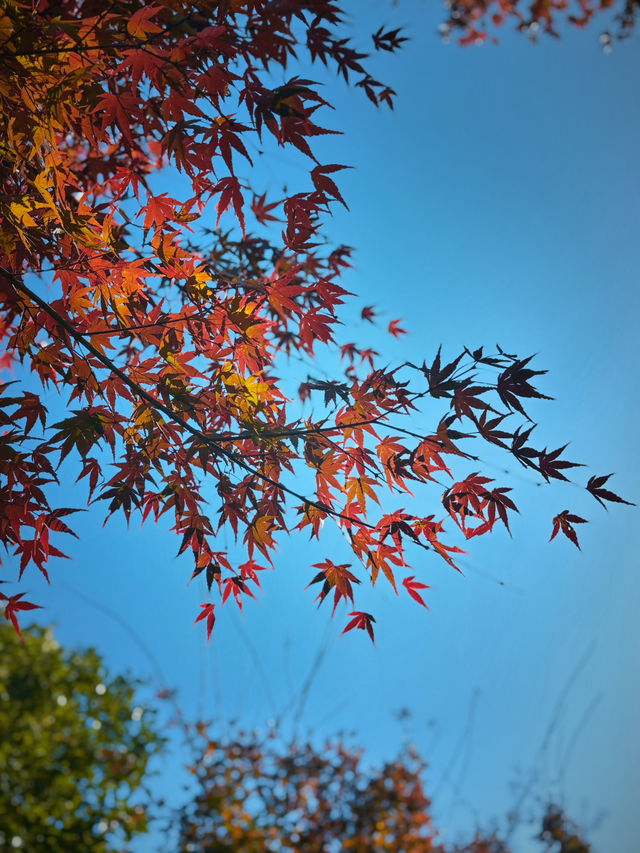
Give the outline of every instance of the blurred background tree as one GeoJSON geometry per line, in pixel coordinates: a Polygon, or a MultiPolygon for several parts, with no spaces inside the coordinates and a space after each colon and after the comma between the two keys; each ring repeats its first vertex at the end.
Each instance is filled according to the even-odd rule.
{"type": "Polygon", "coordinates": [[[51,630],[33,626],[23,630],[24,644],[10,625],[1,624],[0,637],[0,849],[21,849],[32,853],[121,851],[123,841],[146,830],[150,795],[145,783],[149,775],[149,759],[162,750],[164,739],[160,736],[153,709],[143,708],[135,698],[139,682],[127,675],[110,676],[96,651],[64,651],[54,639],[51,630]]]}
{"type": "MultiPolygon", "coordinates": [[[[132,839],[147,832],[151,823],[163,827],[156,849],[182,853],[295,853],[518,853],[519,845],[512,846],[509,832],[504,835],[478,831],[470,843],[443,846],[438,839],[424,785],[426,762],[410,745],[395,759],[375,768],[363,761],[363,752],[341,735],[319,745],[283,737],[275,725],[264,731],[241,731],[232,722],[226,734],[219,734],[223,722],[188,724],[174,706],[188,746],[179,752],[195,782],[179,809],[170,809],[157,795],[148,785],[150,758],[162,752],[166,739],[160,736],[157,709],[139,704],[140,682],[128,675],[110,676],[96,651],[63,650],[50,629],[33,626],[23,630],[24,644],[9,625],[1,625],[0,638],[0,849],[20,849],[34,853],[102,853],[138,849],[132,839]]],[[[549,805],[530,837],[539,853],[589,853],[590,847],[560,807],[549,805]]],[[[525,823],[520,815],[509,815],[509,825],[525,823]]],[[[157,699],[172,697],[172,691],[162,690],[157,699]]]]}
{"type": "MultiPolygon", "coordinates": [[[[210,737],[200,725],[201,749],[190,769],[198,782],[194,798],[180,813],[179,853],[217,853],[277,851],[295,853],[387,853],[517,853],[517,849],[494,833],[478,833],[470,843],[456,846],[440,845],[430,815],[430,802],[422,786],[426,763],[410,746],[395,760],[379,768],[367,767],[362,760],[362,751],[349,746],[340,737],[317,748],[309,743],[283,742],[273,728],[264,735],[238,731],[224,738],[210,737]]],[[[551,853],[589,853],[590,848],[561,808],[548,804],[536,834],[532,833],[536,848],[551,853]]]]}
{"type": "Polygon", "coordinates": [[[315,853],[344,850],[359,853],[385,851],[423,853],[434,850],[428,800],[423,790],[421,776],[425,764],[412,750],[378,769],[364,769],[361,764],[361,753],[337,740],[317,749],[310,744],[282,743],[274,731],[262,737],[255,733],[238,732],[231,738],[211,739],[203,734],[202,751],[192,770],[199,782],[195,797],[182,811],[179,848],[180,852],[201,851],[304,851],[315,853]]]}

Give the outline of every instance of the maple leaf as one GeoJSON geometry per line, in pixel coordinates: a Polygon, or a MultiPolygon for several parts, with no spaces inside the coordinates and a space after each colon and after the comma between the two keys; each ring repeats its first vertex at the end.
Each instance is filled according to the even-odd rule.
{"type": "Polygon", "coordinates": [[[429,369],[423,363],[422,371],[427,379],[429,387],[429,392],[432,397],[437,398],[444,396],[451,397],[451,392],[457,387],[457,383],[451,378],[463,356],[462,354],[445,366],[441,367],[440,356],[441,358],[441,347],[439,347],[433,362],[429,369]]]}
{"type": "Polygon", "coordinates": [[[560,530],[580,551],[577,535],[573,525],[579,523],[588,523],[585,519],[570,513],[567,509],[553,517],[553,526],[551,535],[549,541],[551,541],[557,534],[560,530]]]}
{"type": "MultiPolygon", "coordinates": [[[[490,386],[474,386],[470,381],[465,381],[456,386],[453,393],[452,404],[458,420],[465,416],[475,421],[482,436],[487,438],[487,432],[483,432],[478,421],[477,422],[473,409],[480,409],[484,418],[482,422],[482,428],[484,428],[487,412],[493,408],[484,400],[479,396],[491,390],[490,386]]],[[[504,437],[508,437],[509,433],[504,433],[504,437]]],[[[500,417],[496,423],[500,423],[500,417]]],[[[488,430],[490,433],[491,425],[488,430]]]]}
{"type": "Polygon", "coordinates": [[[399,326],[400,319],[389,321],[387,331],[391,334],[396,338],[403,334],[407,334],[406,330],[405,330],[399,326]]]}
{"type": "Polygon", "coordinates": [[[312,565],[320,570],[305,588],[321,581],[324,585],[314,601],[320,600],[320,605],[330,592],[334,590],[334,597],[332,615],[333,616],[338,603],[343,598],[353,603],[353,594],[352,583],[360,583],[357,577],[348,571],[351,564],[337,565],[327,559],[320,563],[312,565]]]}
{"type": "Polygon", "coordinates": [[[349,616],[353,617],[347,624],[341,633],[343,634],[353,629],[357,629],[366,630],[370,637],[372,642],[374,642],[374,633],[372,625],[375,621],[374,617],[370,614],[365,612],[355,611],[348,614],[349,616]]]}
{"type": "Polygon", "coordinates": [[[574,467],[583,467],[581,463],[573,463],[558,459],[559,455],[565,450],[568,445],[564,445],[548,454],[546,449],[539,453],[538,462],[538,469],[547,482],[552,478],[568,481],[562,472],[562,469],[566,469],[574,467]]]}
{"type": "MultiPolygon", "coordinates": [[[[215,560],[213,560],[204,565],[197,565],[190,578],[190,581],[203,572],[205,572],[205,580],[209,593],[214,582],[215,582],[220,590],[221,584],[221,566],[219,562],[215,560]]],[[[228,562],[226,567],[230,568],[228,562]]]]}
{"type": "Polygon", "coordinates": [[[12,596],[6,596],[0,592],[0,600],[7,602],[4,608],[4,615],[6,619],[10,620],[21,641],[24,642],[20,631],[16,615],[19,611],[27,611],[35,609],[41,609],[41,606],[30,602],[21,600],[26,593],[19,593],[12,596]]]}
{"type": "Polygon", "coordinates": [[[385,32],[383,27],[380,27],[376,33],[372,34],[372,38],[376,50],[384,50],[389,52],[393,52],[400,47],[403,42],[408,41],[408,37],[400,36],[401,28],[390,30],[385,32]]]}
{"type": "Polygon", "coordinates": [[[403,534],[414,541],[419,541],[418,536],[411,525],[412,517],[403,511],[399,510],[391,514],[383,516],[375,527],[382,532],[381,542],[385,540],[387,536],[391,536],[401,552],[402,544],[401,538],[403,534]]]}
{"type": "Polygon", "coordinates": [[[361,358],[361,363],[368,362],[369,366],[373,369],[374,365],[374,357],[380,354],[374,350],[370,348],[360,349],[359,354],[361,358]]]}
{"type": "Polygon", "coordinates": [[[340,396],[345,403],[350,404],[349,389],[347,385],[333,380],[328,381],[322,380],[313,380],[309,376],[305,386],[306,390],[319,390],[324,392],[324,401],[325,405],[336,404],[336,397],[340,396]]]}
{"type": "Polygon", "coordinates": [[[312,181],[316,189],[337,200],[348,210],[348,206],[339,191],[334,181],[329,178],[327,175],[349,167],[342,165],[332,164],[323,166],[316,166],[311,172],[312,181]]]}
{"type": "Polygon", "coordinates": [[[222,214],[232,204],[237,219],[240,225],[243,237],[245,236],[245,227],[243,211],[244,200],[240,188],[239,180],[234,176],[229,176],[219,180],[214,191],[221,194],[216,206],[217,211],[216,228],[218,227],[219,221],[222,214]]]}
{"type": "Polygon", "coordinates": [[[43,523],[50,531],[66,533],[78,539],[78,535],[63,522],[60,520],[62,517],[81,511],[77,509],[67,508],[58,508],[45,515],[43,523]]]}
{"type": "Polygon", "coordinates": [[[533,460],[540,455],[539,451],[525,445],[526,442],[529,438],[531,433],[535,427],[535,425],[522,432],[519,426],[511,436],[512,440],[510,451],[512,454],[523,467],[537,468],[536,464],[533,460]]]}
{"type": "Polygon", "coordinates": [[[415,581],[415,576],[408,576],[403,579],[402,583],[411,597],[416,601],[427,609],[427,607],[417,590],[430,588],[429,586],[423,583],[415,581]]]}
{"type": "Polygon", "coordinates": [[[310,524],[311,528],[310,538],[319,538],[320,531],[328,514],[317,506],[306,503],[296,508],[303,517],[295,529],[301,529],[310,524]]]}
{"type": "Polygon", "coordinates": [[[145,212],[143,227],[147,230],[153,227],[158,228],[162,228],[168,220],[170,220],[175,216],[178,203],[175,199],[167,196],[167,192],[154,196],[148,196],[147,203],[139,210],[145,212]]]}
{"type": "Polygon", "coordinates": [[[12,420],[24,418],[25,422],[24,431],[28,434],[39,419],[43,430],[45,426],[47,409],[41,402],[39,397],[35,394],[29,392],[25,392],[21,400],[18,408],[12,415],[12,420]]]}
{"type": "Polygon", "coordinates": [[[539,392],[530,384],[529,380],[536,376],[546,374],[547,370],[535,371],[526,366],[534,356],[530,356],[525,359],[515,361],[500,374],[497,381],[497,391],[503,403],[511,409],[515,409],[525,417],[529,418],[519,400],[519,397],[545,399],[554,399],[539,392]]]}
{"type": "Polygon", "coordinates": [[[248,559],[252,559],[254,546],[265,556],[270,563],[269,549],[275,549],[275,543],[272,536],[276,528],[273,516],[257,516],[247,527],[245,532],[244,541],[247,545],[248,559]]]}
{"type": "Polygon", "coordinates": [[[488,494],[487,485],[492,480],[473,472],[462,481],[453,484],[443,493],[442,502],[444,507],[467,538],[487,531],[492,526],[485,514],[488,503],[487,498],[488,494]],[[469,520],[476,518],[483,523],[477,527],[469,529],[467,525],[469,520]]]}
{"type": "Polygon", "coordinates": [[[600,504],[606,508],[604,500],[634,506],[635,504],[624,499],[607,489],[603,488],[604,485],[613,474],[603,476],[592,476],[588,482],[586,488],[600,504]]]}
{"type": "Polygon", "coordinates": [[[352,503],[356,502],[364,514],[366,514],[366,501],[369,496],[375,503],[380,503],[376,493],[372,487],[377,481],[365,476],[347,478],[345,484],[346,500],[345,504],[347,508],[352,503]]]}
{"type": "Polygon", "coordinates": [[[432,549],[453,568],[460,573],[459,567],[455,565],[450,555],[454,553],[464,554],[465,552],[457,546],[452,546],[446,545],[438,539],[438,534],[444,532],[441,521],[434,521],[434,516],[432,515],[422,518],[416,519],[413,525],[415,531],[418,535],[422,533],[432,549]]]}
{"type": "MultiPolygon", "coordinates": [[[[490,407],[487,407],[476,420],[472,412],[470,415],[475,421],[480,436],[486,440],[503,448],[508,449],[508,445],[505,444],[505,439],[509,439],[513,435],[508,432],[497,428],[507,416],[505,415],[499,415],[489,420],[487,418],[490,407]]],[[[536,456],[535,450],[531,453],[536,456]]],[[[457,393],[457,390],[454,395],[454,400],[457,393]]]]}
{"type": "Polygon", "coordinates": [[[442,455],[451,452],[455,452],[450,447],[445,445],[434,436],[428,436],[412,451],[409,457],[409,461],[413,472],[418,478],[429,480],[433,480],[432,473],[442,471],[452,476],[450,470],[442,459],[442,455]]]}
{"type": "Polygon", "coordinates": [[[84,459],[84,464],[81,472],[78,476],[75,482],[79,482],[84,476],[89,476],[89,501],[96,487],[101,471],[100,463],[94,458],[88,457],[84,459]]]}
{"type": "Polygon", "coordinates": [[[361,312],[361,318],[368,321],[373,323],[373,319],[376,314],[375,309],[374,311],[374,306],[365,306],[361,312]]]}
{"type": "Polygon", "coordinates": [[[215,620],[214,609],[215,605],[211,603],[204,603],[200,605],[201,611],[194,621],[193,625],[201,620],[206,619],[207,641],[209,640],[214,626],[215,620]]]}
{"type": "MultiPolygon", "coordinates": [[[[255,599],[255,597],[247,585],[245,578],[237,576],[233,576],[226,579],[223,583],[223,588],[221,603],[224,604],[227,600],[230,594],[233,594],[234,599],[239,609],[242,610],[242,603],[241,594],[246,594],[255,599]]],[[[255,582],[257,583],[257,578],[255,582]]]]}
{"type": "Polygon", "coordinates": [[[279,206],[281,202],[266,203],[266,193],[264,193],[260,196],[254,196],[250,206],[253,213],[256,219],[260,224],[264,224],[268,221],[277,221],[277,217],[273,216],[269,211],[273,210],[279,206]]]}
{"type": "Polygon", "coordinates": [[[340,346],[340,356],[341,360],[347,357],[350,362],[353,362],[355,356],[358,352],[356,345],[352,343],[348,343],[340,346]]]}
{"type": "Polygon", "coordinates": [[[135,38],[143,39],[148,35],[156,34],[162,32],[162,28],[149,20],[162,10],[162,6],[143,6],[131,15],[127,23],[127,30],[129,34],[135,38]]]}
{"type": "Polygon", "coordinates": [[[259,571],[267,571],[266,567],[258,564],[254,561],[250,559],[239,565],[238,568],[239,573],[242,580],[250,579],[252,581],[260,588],[260,584],[256,573],[259,571]]]}

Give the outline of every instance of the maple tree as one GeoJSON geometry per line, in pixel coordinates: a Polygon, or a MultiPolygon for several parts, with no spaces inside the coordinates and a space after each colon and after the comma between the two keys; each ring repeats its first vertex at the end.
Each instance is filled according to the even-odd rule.
{"type": "Polygon", "coordinates": [[[564,25],[583,28],[595,17],[601,21],[606,14],[608,20],[607,29],[599,35],[600,40],[605,50],[609,50],[613,40],[625,39],[632,34],[640,7],[640,0],[554,0],[530,0],[526,2],[519,0],[447,0],[447,19],[439,28],[445,39],[455,35],[460,44],[465,45],[484,42],[492,30],[507,23],[514,23],[517,29],[534,41],[542,34],[559,37],[559,29],[564,25]]]}
{"type": "MultiPolygon", "coordinates": [[[[311,743],[282,743],[274,730],[266,734],[238,731],[228,737],[214,736],[201,726],[197,759],[190,767],[197,783],[193,799],[180,810],[178,851],[184,852],[204,850],[229,851],[319,851],[342,850],[357,853],[511,853],[512,845],[495,833],[478,832],[469,844],[444,844],[439,840],[430,813],[431,804],[423,788],[424,762],[413,748],[407,747],[397,758],[378,767],[366,766],[361,752],[338,738],[316,749],[311,743]]],[[[562,809],[550,803],[543,814],[537,839],[549,853],[589,853],[591,848],[562,809]]]]}
{"type": "MultiPolygon", "coordinates": [[[[367,57],[345,36],[339,4],[322,0],[202,0],[184,3],[166,0],[141,7],[133,2],[3,0],[0,17],[0,326],[6,382],[0,388],[0,540],[18,561],[18,580],[30,566],[48,576],[50,558],[62,558],[61,540],[74,533],[70,517],[79,508],[54,505],[61,470],[73,470],[90,503],[105,502],[107,513],[158,520],[167,514],[179,539],[179,553],[191,553],[195,575],[239,606],[259,588],[259,572],[271,564],[279,535],[301,530],[319,541],[325,520],[340,528],[353,564],[324,555],[313,583],[323,581],[318,599],[354,605],[354,583],[382,578],[423,605],[426,586],[409,566],[410,552],[428,552],[457,570],[462,549],[444,536],[447,519],[467,539],[488,533],[518,511],[508,489],[476,471],[480,461],[466,441],[474,437],[501,449],[548,481],[563,481],[577,464],[564,459],[564,448],[536,448],[525,403],[547,397],[532,384],[545,372],[514,353],[465,348],[458,356],[382,367],[376,351],[336,339],[345,290],[339,283],[351,250],[326,244],[322,219],[344,200],[335,180],[345,165],[319,162],[311,148],[315,138],[338,132],[315,123],[327,102],[307,76],[281,77],[293,63],[317,62],[333,68],[375,104],[392,106],[394,90],[367,73],[367,57]],[[310,163],[305,185],[274,199],[242,177],[252,164],[251,145],[295,148],[310,163]],[[320,352],[340,353],[340,378],[307,377],[293,401],[277,368],[290,353],[312,359],[320,352]],[[430,431],[416,432],[409,418],[425,400],[440,401],[442,416],[430,431]],[[412,490],[448,479],[430,514],[419,511],[412,490]],[[160,189],[168,168],[184,191],[179,199],[160,189]],[[216,536],[227,528],[235,537],[234,549],[221,548],[216,536]],[[416,510],[389,504],[399,495],[416,510]],[[303,415],[300,403],[309,400],[314,410],[303,415]],[[49,416],[63,405],[63,418],[49,416]]],[[[20,593],[0,595],[6,617],[17,626],[16,613],[36,607],[20,593]]],[[[373,33],[374,48],[393,52],[404,40],[398,29],[373,33]]],[[[365,630],[373,641],[373,615],[354,609],[344,630],[365,630]]],[[[585,486],[597,500],[625,502],[595,476],[585,486]]],[[[210,636],[215,624],[215,602],[207,601],[197,617],[210,636]]],[[[553,522],[575,542],[569,509],[553,522]]],[[[394,338],[407,333],[394,319],[386,329],[394,338]]],[[[364,306],[361,318],[376,323],[375,306],[364,306]]]]}
{"type": "Polygon", "coordinates": [[[338,742],[327,742],[320,751],[309,744],[292,743],[286,746],[256,733],[238,732],[230,738],[209,737],[203,729],[201,753],[191,769],[197,781],[195,797],[181,810],[179,850],[235,850],[254,851],[275,850],[320,852],[334,849],[360,851],[435,851],[428,801],[419,775],[425,767],[417,754],[410,750],[400,758],[374,770],[362,767],[361,752],[338,742]]]}

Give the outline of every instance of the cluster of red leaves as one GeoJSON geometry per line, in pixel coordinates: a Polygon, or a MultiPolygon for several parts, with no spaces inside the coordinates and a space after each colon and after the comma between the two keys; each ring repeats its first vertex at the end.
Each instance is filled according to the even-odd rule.
{"type": "Polygon", "coordinates": [[[595,15],[599,20],[605,15],[609,15],[608,28],[599,38],[605,47],[610,46],[612,38],[621,39],[628,37],[632,34],[640,7],[640,0],[567,0],[447,0],[447,18],[440,28],[442,34],[447,39],[456,34],[459,43],[465,45],[482,43],[488,36],[488,28],[497,27],[509,22],[515,23],[517,29],[535,41],[541,32],[555,37],[559,36],[559,28],[564,24],[580,28],[585,27],[595,15]]]}
{"type": "MultiPolygon", "coordinates": [[[[565,479],[564,446],[550,452],[529,446],[532,427],[504,428],[512,414],[527,417],[523,402],[544,396],[530,382],[541,373],[513,354],[465,350],[443,367],[439,350],[431,365],[379,368],[374,350],[342,345],[348,363],[341,379],[307,379],[299,393],[314,404],[313,415],[302,419],[275,374],[277,359],[292,352],[312,357],[320,347],[331,348],[345,292],[338,280],[350,257],[347,248],[323,249],[322,218],[334,203],[344,203],[333,177],[344,166],[319,163],[312,150],[313,138],[333,132],[316,123],[316,113],[327,105],[310,79],[294,76],[274,88],[273,75],[300,54],[333,67],[377,105],[391,102],[393,91],[367,74],[364,57],[342,36],[340,8],[327,0],[268,2],[264,0],[161,0],[144,8],[132,2],[13,0],[0,15],[0,109],[7,118],[0,140],[0,336],[6,343],[5,367],[21,361],[20,381],[0,386],[0,542],[19,559],[19,577],[31,563],[48,579],[48,558],[66,556],[51,541],[51,534],[75,535],[62,519],[77,510],[51,506],[61,462],[78,465],[77,482],[86,483],[89,502],[106,502],[107,515],[139,513],[143,521],[169,515],[180,541],[179,552],[192,554],[194,572],[238,604],[258,586],[256,556],[271,565],[279,534],[306,529],[318,540],[323,520],[333,518],[372,584],[381,572],[396,591],[395,573],[407,567],[405,546],[431,551],[452,566],[460,548],[442,541],[447,514],[467,537],[488,532],[517,508],[504,488],[473,472],[450,487],[442,497],[443,518],[379,510],[382,492],[402,493],[450,474],[450,460],[475,460],[460,444],[473,435],[497,445],[546,479],[565,479]],[[299,151],[310,163],[308,187],[273,201],[238,177],[251,165],[250,144],[269,144],[299,151]],[[435,430],[421,435],[403,425],[425,396],[449,406],[435,430]],[[157,191],[154,171],[174,167],[190,187],[182,200],[157,191]],[[66,417],[51,425],[43,394],[65,396],[66,417]],[[227,527],[236,539],[235,557],[216,547],[216,535],[227,527]],[[477,381],[478,368],[494,370],[495,382],[477,381]],[[294,486],[303,470],[312,484],[304,491],[294,486]],[[196,224],[204,225],[204,239],[193,237],[196,224]],[[250,209],[259,233],[248,230],[250,209]],[[217,511],[209,506],[214,485],[217,511]],[[219,221],[236,223],[225,233],[219,221]]],[[[323,583],[320,602],[333,590],[333,604],[352,599],[356,575],[327,560],[317,564],[323,583]]],[[[376,31],[374,45],[392,51],[402,40],[396,31],[376,31]]],[[[353,610],[348,626],[373,634],[371,614],[353,610]]],[[[618,500],[597,476],[588,487],[598,500],[618,500]]],[[[215,606],[207,601],[198,616],[212,632],[215,606]]],[[[422,604],[414,574],[402,580],[407,594],[422,604]]],[[[7,616],[30,606],[13,595],[7,616]]],[[[405,332],[393,319],[387,329],[396,338],[405,332]]],[[[367,305],[361,317],[373,323],[377,312],[367,305]]]]}

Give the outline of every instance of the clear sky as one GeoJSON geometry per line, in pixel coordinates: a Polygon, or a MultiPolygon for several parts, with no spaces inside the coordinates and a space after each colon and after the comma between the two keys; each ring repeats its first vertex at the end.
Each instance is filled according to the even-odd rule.
{"type": "MultiPolygon", "coordinates": [[[[512,485],[521,516],[513,523],[513,539],[499,533],[470,543],[464,578],[427,559],[413,566],[428,584],[429,613],[383,586],[359,590],[359,609],[373,611],[378,622],[375,648],[361,631],[339,637],[345,619],[313,607],[309,564],[322,556],[346,554],[338,536],[328,533],[326,550],[310,546],[302,535],[281,543],[274,573],[265,573],[258,602],[247,601],[241,616],[230,605],[221,610],[210,645],[192,621],[206,595],[196,583],[188,588],[189,559],[176,559],[177,540],[162,527],[127,528],[115,518],[103,529],[99,507],[75,522],[82,539],[66,547],[74,559],[53,565],[50,589],[31,570],[28,598],[46,606],[38,620],[55,622],[61,643],[96,646],[112,668],[154,678],[151,662],[121,623],[86,599],[112,610],[145,640],[170,687],[175,687],[186,715],[262,727],[282,713],[284,730],[318,738],[345,730],[373,762],[392,757],[409,738],[429,763],[426,782],[437,826],[449,840],[501,818],[521,801],[526,819],[547,796],[558,800],[585,829],[600,852],[634,853],[640,831],[639,657],[640,529],[638,509],[613,506],[608,514],[586,492],[571,486],[544,487],[510,461],[486,457],[500,485],[512,485]],[[592,522],[580,528],[582,553],[561,537],[548,544],[552,516],[566,507],[592,522]]],[[[640,97],[638,35],[603,55],[596,25],[535,44],[504,29],[499,44],[464,49],[441,43],[435,30],[443,14],[437,3],[364,1],[348,3],[361,45],[380,24],[405,25],[410,39],[399,54],[377,58],[374,71],[398,91],[396,110],[376,112],[363,96],[328,78],[326,94],[337,110],[323,119],[346,133],[323,141],[321,160],[357,166],[339,179],[350,213],[337,213],[328,230],[337,240],[357,248],[345,285],[362,299],[346,309],[344,337],[380,349],[389,360],[432,358],[440,342],[452,356],[463,346],[499,345],[522,356],[537,352],[544,392],[557,399],[534,407],[541,444],[556,447],[570,440],[570,458],[590,464],[573,479],[616,471],[614,490],[631,500],[640,500],[637,441],[638,391],[640,97]],[[358,320],[361,304],[376,304],[384,321],[399,317],[410,334],[398,342],[358,320]]],[[[262,157],[260,181],[276,189],[301,174],[295,160],[285,154],[262,157]]],[[[180,800],[179,755],[172,755],[155,784],[180,800]]],[[[308,368],[291,360],[280,375],[304,380],[308,368]]],[[[131,846],[140,853],[159,849],[157,836],[131,846]]],[[[525,826],[519,850],[535,850],[525,826]]],[[[425,510],[437,512],[437,488],[425,510]]]]}

